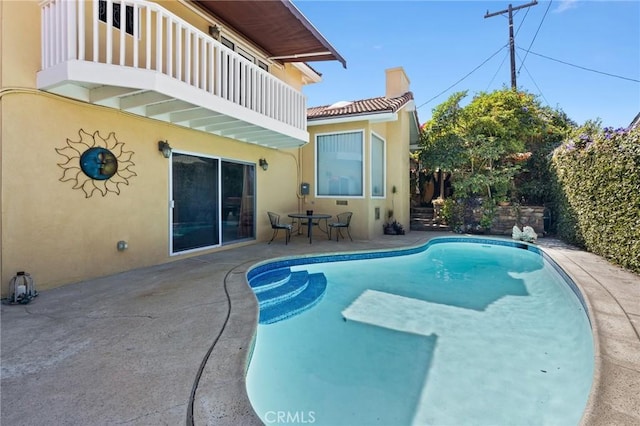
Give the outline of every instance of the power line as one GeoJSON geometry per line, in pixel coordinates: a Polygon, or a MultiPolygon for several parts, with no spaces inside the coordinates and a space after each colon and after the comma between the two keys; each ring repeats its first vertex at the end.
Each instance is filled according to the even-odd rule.
{"type": "MultiPolygon", "coordinates": [[[[550,104],[542,92],[542,91],[534,79],[532,75],[524,64],[524,61],[522,61],[521,67],[523,67],[524,66],[525,70],[531,79],[536,88],[537,88],[540,95],[544,100],[549,107],[550,105],[550,104]]],[[[518,58],[520,58],[519,54],[518,56],[517,54],[518,58]]]]}
{"type": "Polygon", "coordinates": [[[495,73],[488,84],[486,89],[484,90],[487,91],[488,91],[491,85],[500,71],[505,61],[509,55],[509,52],[507,51],[503,59],[495,73]]]}
{"type": "MultiPolygon", "coordinates": [[[[640,83],[640,80],[622,76],[609,73],[592,69],[553,58],[528,50],[527,52],[537,56],[567,65],[588,71],[605,75],[626,80],[640,83]]],[[[521,48],[517,48],[521,50],[526,50],[521,48]]]]}
{"type": "MultiPolygon", "coordinates": [[[[524,59],[522,59],[520,67],[518,68],[518,72],[519,74],[520,70],[524,64],[525,59],[526,60],[528,53],[532,46],[544,21],[546,17],[551,5],[553,1],[554,0],[551,0],[548,4],[547,8],[537,29],[524,57],[524,59]]],[[[527,11],[529,10],[528,8],[527,11]]]]}
{"type": "Polygon", "coordinates": [[[463,77],[447,88],[433,97],[428,100],[417,107],[416,110],[427,104],[433,100],[437,98],[449,90],[454,87],[465,79],[481,67],[500,52],[503,49],[508,46],[504,44],[499,50],[494,53],[471,71],[463,77]]]}

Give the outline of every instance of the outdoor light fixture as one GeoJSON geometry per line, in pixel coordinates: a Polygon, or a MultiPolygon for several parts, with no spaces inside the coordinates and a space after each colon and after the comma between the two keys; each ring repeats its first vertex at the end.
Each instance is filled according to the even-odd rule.
{"type": "Polygon", "coordinates": [[[265,171],[267,171],[269,165],[266,159],[262,158],[259,161],[259,166],[265,171]]]}
{"type": "Polygon", "coordinates": [[[220,34],[220,27],[217,25],[211,25],[213,26],[209,26],[209,33],[214,39],[219,40],[220,34]]]}
{"type": "Polygon", "coordinates": [[[162,140],[158,142],[158,149],[166,159],[170,158],[172,153],[172,149],[168,142],[166,141],[162,141],[162,140]]]}

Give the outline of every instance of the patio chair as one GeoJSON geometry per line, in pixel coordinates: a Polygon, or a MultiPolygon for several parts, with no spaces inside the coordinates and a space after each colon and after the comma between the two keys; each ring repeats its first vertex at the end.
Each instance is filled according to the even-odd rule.
{"type": "Polygon", "coordinates": [[[337,221],[328,224],[329,232],[329,239],[331,239],[331,233],[334,228],[336,232],[336,241],[338,241],[340,235],[344,239],[345,237],[341,234],[341,229],[345,228],[351,241],[353,241],[349,231],[351,218],[352,218],[352,212],[344,212],[336,215],[337,221]]]}
{"type": "Polygon", "coordinates": [[[270,244],[278,234],[279,230],[285,230],[285,244],[288,244],[291,236],[292,224],[286,224],[280,223],[280,215],[273,212],[268,212],[269,219],[271,224],[271,228],[273,229],[273,234],[271,239],[268,244],[270,244]]]}

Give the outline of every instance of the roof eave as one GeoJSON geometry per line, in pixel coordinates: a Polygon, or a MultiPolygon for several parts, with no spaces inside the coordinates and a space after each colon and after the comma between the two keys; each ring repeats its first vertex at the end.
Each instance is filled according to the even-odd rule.
{"type": "Polygon", "coordinates": [[[313,25],[302,13],[295,5],[288,0],[280,0],[290,11],[314,36],[343,66],[346,70],[346,61],[337,51],[313,25]]]}
{"type": "Polygon", "coordinates": [[[307,127],[320,126],[320,125],[344,123],[360,121],[381,122],[395,121],[399,118],[397,112],[393,112],[383,111],[385,112],[373,113],[355,114],[343,115],[332,117],[327,117],[311,118],[307,119],[307,127]]]}

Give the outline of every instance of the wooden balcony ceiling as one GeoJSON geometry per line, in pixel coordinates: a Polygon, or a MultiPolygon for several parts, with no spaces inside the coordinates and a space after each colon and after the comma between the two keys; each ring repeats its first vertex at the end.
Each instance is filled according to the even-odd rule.
{"type": "Polygon", "coordinates": [[[346,68],[346,61],[326,39],[322,36],[299,10],[288,0],[273,0],[269,1],[259,0],[227,1],[204,0],[196,2],[208,11],[249,38],[268,53],[272,58],[284,62],[301,62],[337,60],[346,68]]]}

